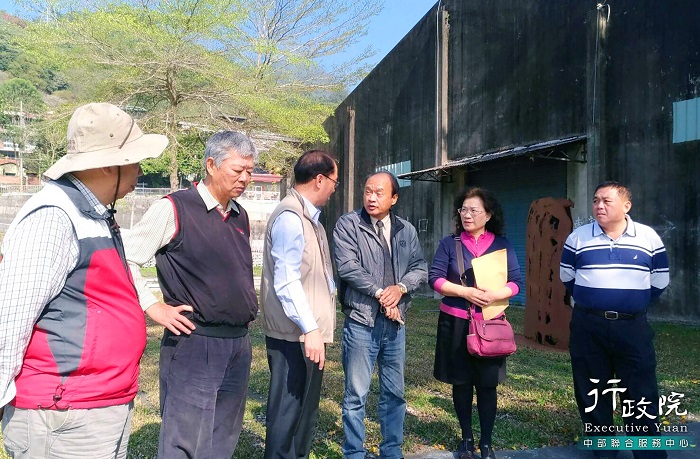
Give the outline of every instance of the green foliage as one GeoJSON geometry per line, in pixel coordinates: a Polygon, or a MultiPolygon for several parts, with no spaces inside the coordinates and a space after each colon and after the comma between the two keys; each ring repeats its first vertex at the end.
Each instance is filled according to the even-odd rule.
{"type": "Polygon", "coordinates": [[[37,89],[30,81],[19,78],[14,78],[0,84],[0,110],[5,111],[19,112],[21,110],[34,114],[42,112],[45,107],[41,94],[37,89]]]}
{"type": "Polygon", "coordinates": [[[168,174],[171,188],[177,187],[180,177],[200,174],[202,148],[198,140],[219,129],[243,129],[251,133],[262,131],[282,135],[285,139],[263,149],[263,166],[272,171],[284,174],[305,146],[327,143],[328,139],[321,124],[331,113],[347,75],[343,71],[325,72],[318,65],[319,58],[341,52],[365,32],[368,20],[382,5],[382,1],[371,0],[324,2],[313,0],[291,0],[285,3],[266,0],[155,0],[99,2],[36,0],[22,0],[18,3],[26,9],[42,13],[43,20],[28,21],[16,42],[19,52],[8,65],[12,72],[21,73],[46,92],[57,91],[75,102],[103,100],[122,106],[139,106],[146,112],[138,121],[145,132],[163,133],[171,142],[162,158],[144,162],[144,171],[153,174],[168,174]],[[244,126],[230,121],[231,116],[247,119],[244,126]],[[73,94],[64,90],[68,81],[73,94]]]}
{"type": "Polygon", "coordinates": [[[29,55],[23,53],[18,55],[8,64],[7,68],[8,72],[17,77],[20,77],[30,81],[33,85],[50,94],[56,91],[68,88],[68,83],[60,76],[57,70],[54,66],[42,66],[32,59],[29,55]]]}
{"type": "Polygon", "coordinates": [[[8,70],[9,66],[21,52],[13,44],[15,37],[19,32],[18,26],[7,21],[0,20],[0,70],[4,71],[8,70]]]}
{"type": "Polygon", "coordinates": [[[264,169],[284,176],[288,174],[299,156],[307,146],[312,145],[326,144],[329,140],[327,134],[322,126],[323,121],[332,114],[333,106],[329,103],[318,102],[297,94],[278,95],[272,96],[268,93],[257,94],[244,98],[245,102],[253,112],[261,114],[259,123],[268,130],[275,130],[280,133],[293,138],[294,142],[284,141],[278,141],[271,145],[268,149],[261,152],[259,162],[264,169]]]}

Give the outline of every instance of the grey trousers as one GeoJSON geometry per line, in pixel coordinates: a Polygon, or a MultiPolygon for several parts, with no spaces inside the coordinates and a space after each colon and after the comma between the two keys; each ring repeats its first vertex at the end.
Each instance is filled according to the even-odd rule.
{"type": "Polygon", "coordinates": [[[12,458],[20,459],[126,459],[133,409],[133,402],[126,404],[102,408],[57,410],[21,409],[6,405],[2,421],[2,430],[5,449],[12,458]]]}

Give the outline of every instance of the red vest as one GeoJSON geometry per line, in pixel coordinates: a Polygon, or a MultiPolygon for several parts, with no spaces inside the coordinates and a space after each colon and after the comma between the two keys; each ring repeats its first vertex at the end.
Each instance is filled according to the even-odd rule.
{"type": "Polygon", "coordinates": [[[84,197],[67,179],[47,184],[21,211],[25,216],[39,207],[56,206],[64,210],[70,218],[78,238],[79,258],[75,269],[70,273],[61,292],[46,305],[34,327],[21,370],[15,381],[17,393],[13,406],[26,409],[81,409],[102,407],[128,403],[135,397],[138,387],[139,361],[146,344],[145,320],[130,274],[122,261],[104,216],[97,214],[84,197]]]}

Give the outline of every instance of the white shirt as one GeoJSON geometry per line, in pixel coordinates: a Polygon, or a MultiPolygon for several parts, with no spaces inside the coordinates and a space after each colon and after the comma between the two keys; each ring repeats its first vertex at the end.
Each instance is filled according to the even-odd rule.
{"type": "MultiPolygon", "coordinates": [[[[301,283],[301,271],[302,257],[305,243],[303,233],[303,223],[300,217],[292,211],[283,211],[274,221],[271,230],[271,254],[274,261],[273,280],[275,292],[283,307],[286,316],[296,324],[304,334],[308,333],[318,328],[301,283]]],[[[320,210],[304,197],[302,196],[307,211],[315,225],[319,224],[320,210]]],[[[335,284],[333,279],[327,276],[327,281],[331,292],[335,292],[335,284]]],[[[328,251],[327,247],[322,251],[328,251]]]]}
{"type": "MultiPolygon", "coordinates": [[[[389,248],[390,254],[392,250],[390,237],[391,235],[391,221],[390,214],[388,214],[381,220],[384,226],[382,230],[383,231],[383,235],[386,241],[389,248]]],[[[376,234],[377,230],[377,225],[376,225],[379,220],[371,216],[370,215],[371,224],[376,234]]]]}

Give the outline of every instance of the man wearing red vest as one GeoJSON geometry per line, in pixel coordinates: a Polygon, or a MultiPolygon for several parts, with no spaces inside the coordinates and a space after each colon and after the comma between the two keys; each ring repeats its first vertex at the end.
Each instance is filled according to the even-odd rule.
{"type": "Polygon", "coordinates": [[[77,108],[70,121],[67,132],[68,152],[44,173],[51,180],[21,208],[3,240],[0,273],[0,407],[3,411],[2,430],[6,450],[14,458],[125,458],[134,399],[138,388],[139,361],[146,344],[145,320],[126,261],[118,227],[114,219],[114,203],[135,188],[140,172],[139,161],[159,156],[169,143],[165,136],[143,133],[128,114],[112,104],[94,103],[77,108]]]}

